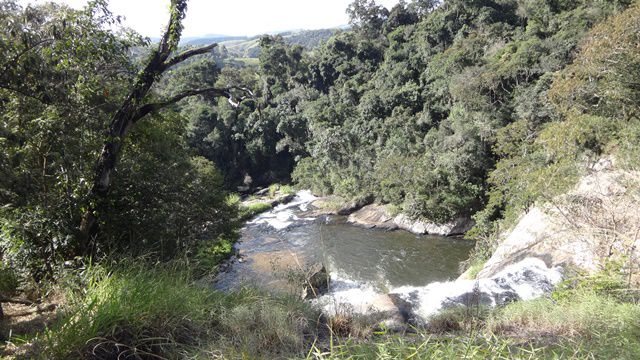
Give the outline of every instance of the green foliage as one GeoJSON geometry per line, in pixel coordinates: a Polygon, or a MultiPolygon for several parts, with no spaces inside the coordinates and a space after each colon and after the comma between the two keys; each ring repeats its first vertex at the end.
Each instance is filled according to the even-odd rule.
{"type": "MultiPolygon", "coordinates": [[[[36,282],[51,276],[62,261],[72,259],[78,252],[77,233],[85,208],[105,130],[132,81],[137,67],[132,51],[139,53],[146,51],[141,37],[125,29],[116,33],[110,28],[119,26],[118,18],[109,12],[104,1],[93,1],[85,10],[73,10],[64,6],[48,4],[22,8],[13,1],[2,2],[0,15],[7,26],[0,29],[0,51],[4,60],[0,63],[0,184],[0,253],[5,261],[31,277],[36,282]]],[[[188,136],[185,121],[172,111],[162,116],[150,117],[135,128],[127,142],[113,178],[114,182],[108,200],[99,206],[100,230],[94,251],[99,257],[121,254],[154,256],[159,260],[195,251],[199,244],[221,236],[232,237],[236,209],[225,205],[222,177],[211,161],[193,155],[185,140],[188,136]]],[[[207,73],[199,80],[216,81],[215,64],[205,61],[188,64],[184,71],[175,72],[185,78],[184,86],[194,84],[199,73],[207,73]]],[[[184,2],[179,3],[173,16],[183,17],[184,2]]],[[[172,37],[178,36],[181,29],[172,29],[172,37]]]]}
{"type": "Polygon", "coordinates": [[[232,220],[236,217],[236,208],[227,204],[221,175],[211,162],[201,157],[190,157],[183,137],[184,125],[177,119],[170,121],[160,118],[153,118],[139,124],[132,133],[130,143],[119,164],[119,178],[114,179],[111,201],[103,211],[101,228],[104,239],[102,243],[110,244],[111,250],[125,251],[131,254],[147,255],[153,253],[162,258],[169,258],[198,248],[202,242],[206,244],[218,236],[233,237],[234,225],[232,220]],[[127,234],[121,231],[127,228],[127,234]]]}
{"type": "Polygon", "coordinates": [[[0,294],[5,295],[3,296],[8,296],[14,293],[18,290],[19,285],[19,280],[18,275],[12,267],[9,267],[3,264],[0,264],[0,294]]]}
{"type": "Polygon", "coordinates": [[[202,244],[196,251],[193,257],[196,263],[194,268],[200,271],[201,275],[205,275],[209,273],[215,272],[223,261],[228,259],[234,252],[234,244],[237,238],[229,238],[225,236],[220,236],[211,244],[202,244]]]}
{"type": "MultiPolygon", "coordinates": [[[[570,188],[587,165],[597,160],[605,154],[615,154],[624,166],[637,166],[638,142],[638,93],[635,84],[638,72],[634,70],[638,65],[640,58],[637,47],[637,35],[639,7],[635,5],[594,27],[584,38],[572,64],[553,76],[542,76],[534,88],[524,94],[537,94],[528,100],[524,99],[526,107],[521,105],[518,114],[523,117],[498,130],[494,150],[499,160],[487,179],[491,185],[488,202],[484,210],[475,216],[478,224],[473,235],[477,238],[491,238],[496,231],[498,225],[495,220],[502,218],[504,227],[510,227],[523,210],[527,210],[538,201],[546,201],[570,188]],[[542,111],[535,113],[531,111],[536,103],[542,104],[542,111]],[[608,47],[616,49],[612,52],[603,50],[608,47]]],[[[477,252],[484,257],[491,254],[495,242],[485,241],[477,252]]],[[[593,14],[587,15],[583,6],[578,6],[572,12],[579,14],[590,22],[594,21],[593,14]]],[[[600,13],[612,11],[610,7],[597,5],[594,10],[600,13]]],[[[575,28],[576,24],[569,23],[569,29],[575,28]]],[[[569,36],[563,31],[556,36],[569,36]]],[[[621,4],[616,4],[613,9],[620,9],[621,4]]]]}
{"type": "MultiPolygon", "coordinates": [[[[577,175],[576,164],[609,150],[605,144],[618,137],[604,118],[583,117],[571,126],[565,123],[565,113],[548,99],[554,94],[555,74],[574,61],[579,44],[597,22],[623,9],[628,3],[583,2],[559,6],[543,1],[486,1],[470,2],[450,0],[435,9],[432,2],[400,3],[389,12],[371,1],[356,1],[348,8],[355,30],[336,35],[299,65],[308,68],[292,87],[291,77],[274,81],[271,89],[283,99],[310,89],[319,92],[309,97],[297,97],[295,102],[277,103],[274,109],[306,127],[306,131],[295,130],[287,144],[303,144],[292,178],[300,185],[320,194],[336,194],[349,198],[372,193],[378,201],[396,205],[411,216],[441,222],[487,209],[477,217],[490,228],[493,221],[502,217],[513,218],[536,201],[563,191],[577,175]],[[541,186],[550,175],[553,186],[548,190],[541,186]]],[[[265,63],[279,59],[278,64],[291,64],[296,55],[291,50],[277,49],[265,63]]],[[[276,130],[289,139],[280,124],[276,130]]],[[[292,70],[282,68],[279,74],[292,70]]]]}
{"type": "Polygon", "coordinates": [[[0,201],[0,225],[2,233],[0,240],[0,252],[4,253],[4,259],[21,269],[26,269],[37,281],[52,272],[52,267],[62,258],[69,258],[75,250],[74,234],[79,224],[94,165],[100,145],[100,139],[117,100],[128,84],[134,65],[129,56],[130,47],[144,44],[137,35],[125,32],[120,37],[105,28],[118,22],[102,1],[94,2],[84,10],[76,11],[63,6],[49,4],[22,8],[13,1],[2,2],[1,18],[6,25],[0,31],[0,49],[2,56],[0,87],[0,201]]]}

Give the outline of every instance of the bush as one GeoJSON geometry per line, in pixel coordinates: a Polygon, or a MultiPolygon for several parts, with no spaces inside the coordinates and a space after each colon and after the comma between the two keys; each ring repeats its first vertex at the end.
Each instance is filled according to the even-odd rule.
{"type": "Polygon", "coordinates": [[[19,285],[19,281],[18,276],[13,268],[8,267],[1,263],[0,264],[0,295],[4,295],[7,296],[12,294],[16,292],[19,285]]]}

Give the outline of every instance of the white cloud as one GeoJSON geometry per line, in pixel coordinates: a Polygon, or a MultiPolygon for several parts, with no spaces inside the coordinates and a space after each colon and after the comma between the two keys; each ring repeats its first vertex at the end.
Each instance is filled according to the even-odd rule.
{"type": "MultiPolygon", "coordinates": [[[[237,0],[227,1],[205,0],[189,0],[185,25],[184,36],[196,36],[208,34],[250,35],[294,29],[315,29],[333,27],[346,24],[348,20],[345,10],[352,0],[237,0]]],[[[110,8],[113,13],[126,16],[125,24],[146,36],[159,37],[168,18],[167,12],[169,0],[110,0],[110,8]]],[[[88,0],[55,0],[77,8],[84,6],[88,0]]],[[[398,0],[377,0],[378,3],[389,8],[398,2],[398,0]]],[[[43,2],[46,0],[21,0],[21,3],[43,2]]]]}

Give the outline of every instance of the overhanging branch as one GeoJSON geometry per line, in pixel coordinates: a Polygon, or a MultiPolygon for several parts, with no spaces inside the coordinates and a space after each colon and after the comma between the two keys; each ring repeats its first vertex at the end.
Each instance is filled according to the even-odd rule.
{"type": "Polygon", "coordinates": [[[160,102],[147,104],[141,107],[134,118],[134,122],[135,122],[152,112],[156,111],[173,104],[185,98],[193,96],[207,94],[216,97],[223,97],[227,98],[232,107],[238,107],[241,102],[248,97],[254,98],[253,92],[249,89],[241,87],[237,87],[222,88],[212,88],[214,87],[189,90],[176,95],[166,100],[160,102]],[[236,96],[233,94],[233,90],[239,91],[245,93],[247,96],[236,96]]]}
{"type": "Polygon", "coordinates": [[[163,65],[163,69],[167,69],[184,61],[191,57],[209,52],[219,45],[216,43],[210,45],[198,48],[185,51],[181,53],[166,61],[163,65]]]}

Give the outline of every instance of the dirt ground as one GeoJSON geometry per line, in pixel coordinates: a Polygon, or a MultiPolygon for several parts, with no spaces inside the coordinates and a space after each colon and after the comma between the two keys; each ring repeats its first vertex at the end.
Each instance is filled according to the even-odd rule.
{"type": "Polygon", "coordinates": [[[56,310],[60,299],[50,299],[40,304],[28,305],[5,303],[2,304],[4,315],[0,320],[0,358],[5,359],[21,358],[28,357],[27,354],[32,347],[28,339],[45,330],[47,326],[55,321],[56,315],[56,310]]]}

